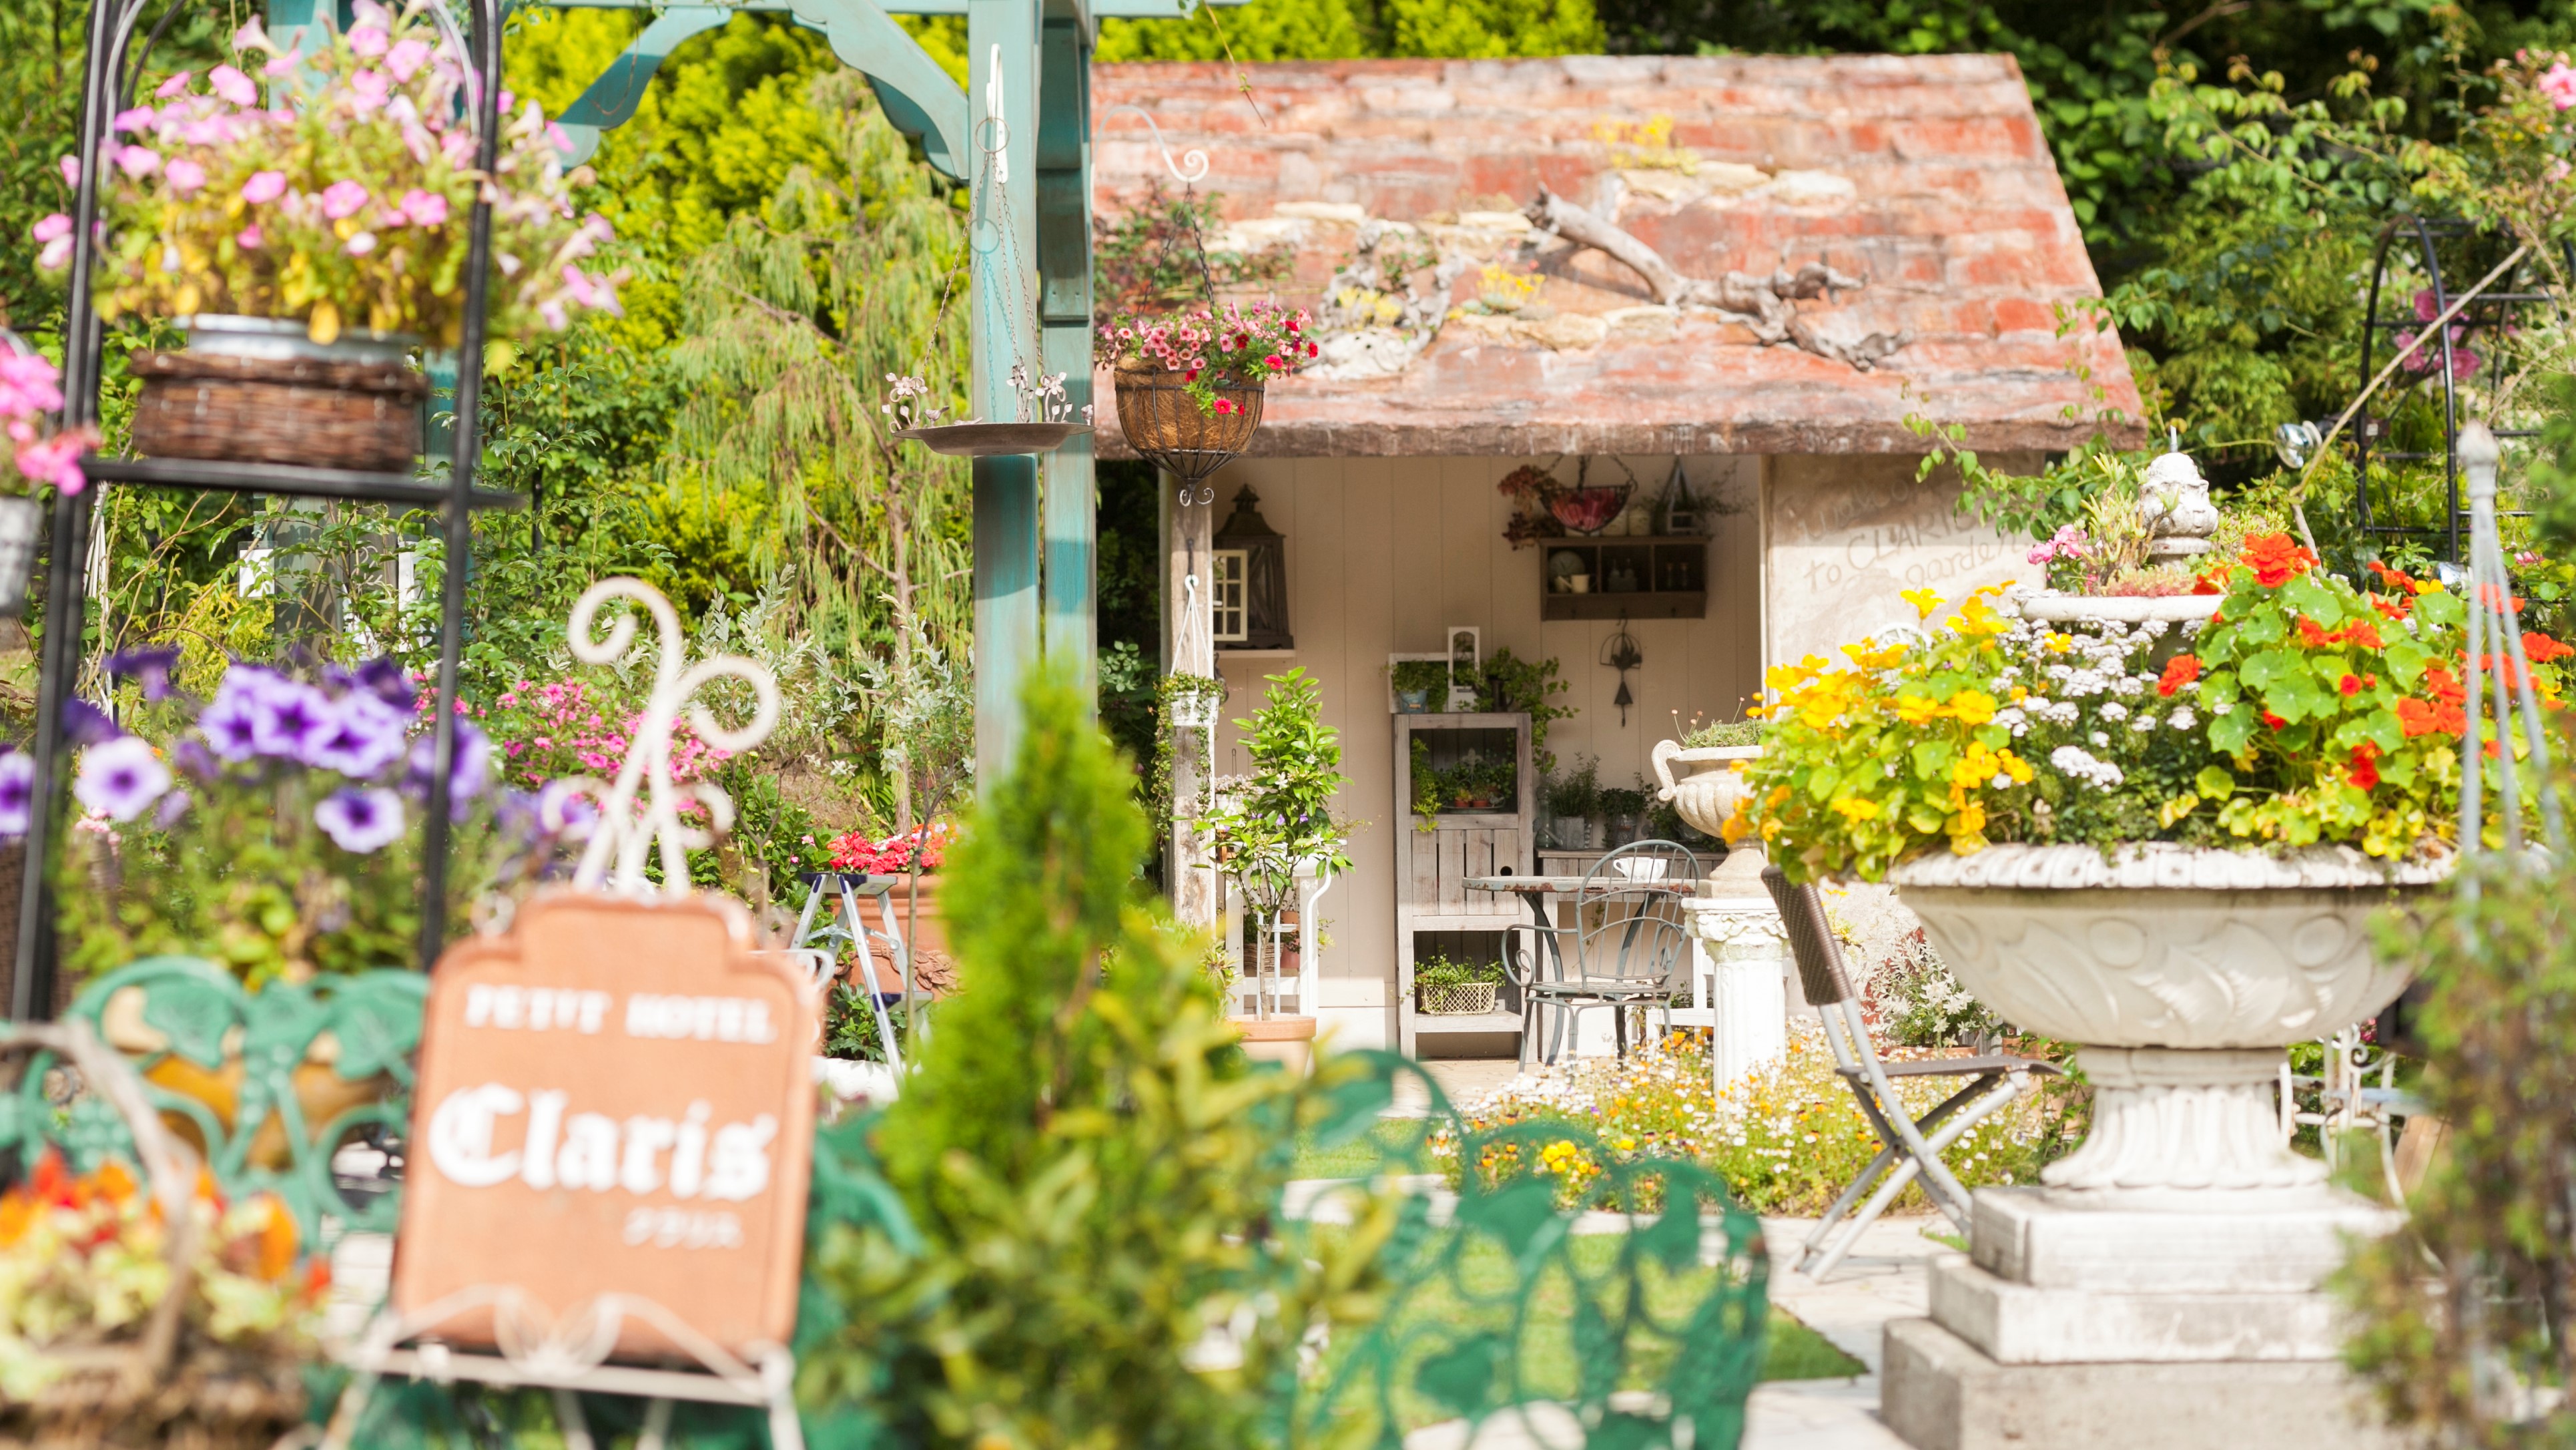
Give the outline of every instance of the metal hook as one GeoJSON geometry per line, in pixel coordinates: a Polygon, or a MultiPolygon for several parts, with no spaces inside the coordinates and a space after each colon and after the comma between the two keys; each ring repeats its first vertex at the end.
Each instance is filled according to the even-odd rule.
{"type": "Polygon", "coordinates": [[[1194,147],[1183,152],[1183,159],[1191,169],[1185,172],[1180,165],[1174,163],[1170,146],[1164,139],[1152,115],[1137,105],[1129,103],[1108,107],[1099,113],[1101,120],[1120,112],[1132,112],[1145,122],[1169,172],[1186,187],[1206,177],[1210,169],[1209,158],[1203,150],[1194,147]]]}

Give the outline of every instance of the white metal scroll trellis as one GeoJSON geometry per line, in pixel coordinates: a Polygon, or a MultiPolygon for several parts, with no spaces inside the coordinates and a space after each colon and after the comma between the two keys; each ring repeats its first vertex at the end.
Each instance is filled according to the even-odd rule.
{"type": "MultiPolygon", "coordinates": [[[[775,676],[763,665],[736,655],[715,655],[688,666],[677,612],[661,593],[636,578],[618,577],[597,582],[578,599],[569,620],[570,646],[576,658],[587,664],[612,665],[636,650],[636,615],[626,612],[611,622],[604,638],[594,636],[600,609],[614,598],[634,601],[650,614],[659,635],[654,689],[634,728],[624,761],[612,784],[579,777],[565,783],[597,805],[600,815],[574,876],[577,887],[628,896],[649,896],[655,889],[645,874],[648,852],[658,849],[662,894],[677,898],[690,893],[686,851],[708,847],[733,824],[732,802],[724,792],[703,781],[677,786],[672,775],[671,734],[685,705],[692,730],[709,745],[732,753],[750,749],[766,739],[776,725],[780,707],[775,676]],[[690,698],[709,683],[726,677],[748,683],[756,700],[752,719],[739,728],[728,727],[690,698]],[[688,801],[706,810],[709,822],[702,828],[685,821],[682,811],[688,801]]],[[[559,795],[548,807],[559,817],[566,800],[559,795]]],[[[562,829],[561,818],[546,821],[549,828],[562,829]]]]}

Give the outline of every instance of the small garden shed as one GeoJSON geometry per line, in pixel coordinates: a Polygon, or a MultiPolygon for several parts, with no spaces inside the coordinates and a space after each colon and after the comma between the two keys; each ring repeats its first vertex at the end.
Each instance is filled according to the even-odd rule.
{"type": "MultiPolygon", "coordinates": [[[[1282,563],[1285,602],[1218,621],[1215,667],[1246,705],[1266,674],[1300,665],[1322,681],[1328,721],[1343,731],[1355,870],[1330,896],[1317,1015],[1349,1046],[1395,1041],[1399,858],[1411,820],[1394,787],[1388,657],[1443,651],[1453,626],[1474,627],[1482,651],[1557,662],[1574,713],[1545,735],[1560,770],[1593,756],[1605,786],[1635,786],[1678,719],[1735,717],[1758,692],[1762,669],[1914,618],[1898,592],[1925,584],[1950,594],[2032,570],[2018,548],[1954,515],[1955,482],[1916,479],[1928,420],[1995,465],[2029,467],[2103,429],[2134,436],[2139,402],[2117,340],[2079,309],[2100,291],[2015,61],[2005,56],[1317,62],[1247,66],[1249,103],[1231,66],[1119,64],[1095,70],[1095,190],[1104,216],[1166,203],[1180,191],[1133,106],[1152,115],[1175,151],[1203,149],[1222,217],[1208,248],[1244,258],[1232,286],[1314,309],[1321,365],[1272,387],[1252,452],[1214,476],[1209,529],[1235,529],[1246,489],[1282,563]],[[1531,467],[1558,489],[1634,486],[1600,537],[1512,537],[1560,527],[1543,503],[1498,488],[1531,467]]],[[[1248,595],[1217,580],[1216,603],[1243,612],[1248,595]]],[[[1124,454],[1106,405],[1101,454],[1124,454]]],[[[1167,532],[1188,525],[1166,487],[1167,532]]],[[[1215,769],[1242,768],[1222,734],[1215,769]]]]}

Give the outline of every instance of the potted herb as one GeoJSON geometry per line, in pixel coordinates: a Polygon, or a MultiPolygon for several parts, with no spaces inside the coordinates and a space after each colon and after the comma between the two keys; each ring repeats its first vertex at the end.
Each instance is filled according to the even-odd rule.
{"type": "Polygon", "coordinates": [[[1500,963],[1466,963],[1453,961],[1437,953],[1428,960],[1415,963],[1413,974],[1416,1010],[1424,1015],[1478,1015],[1494,1012],[1503,971],[1500,963]]]}
{"type": "Polygon", "coordinates": [[[45,514],[39,486],[77,495],[85,486],[79,456],[96,442],[93,431],[85,428],[49,432],[47,418],[63,408],[59,372],[12,332],[0,327],[0,457],[12,466],[0,470],[0,616],[14,617],[25,611],[30,573],[45,514]]]}
{"type": "MultiPolygon", "coordinates": [[[[610,229],[597,215],[576,221],[562,162],[569,144],[530,101],[504,124],[494,175],[479,174],[463,63],[422,6],[396,11],[358,0],[350,29],[306,29],[318,46],[283,53],[252,20],[232,35],[233,62],[171,77],[142,104],[117,116],[101,182],[105,231],[95,288],[102,318],[168,318],[190,333],[185,351],[142,353],[133,364],[145,381],[132,429],[142,454],[408,472],[419,447],[426,378],[406,360],[413,348],[454,349],[464,332],[470,212],[480,184],[492,207],[493,284],[486,335],[497,340],[566,325],[573,309],[616,311],[618,274],[584,270],[610,229]]],[[[39,222],[47,266],[69,263],[69,218],[39,222]]]]}
{"type": "MultiPolygon", "coordinates": [[[[1341,755],[1337,732],[1321,723],[1320,687],[1300,668],[1269,678],[1264,706],[1251,719],[1238,721],[1252,773],[1221,805],[1213,824],[1231,849],[1222,867],[1242,892],[1263,938],[1275,947],[1281,914],[1295,908],[1301,934],[1312,926],[1314,905],[1332,879],[1350,868],[1347,826],[1332,815],[1332,798],[1347,779],[1339,771],[1341,755]]],[[[1266,947],[1256,965],[1256,1011],[1244,1027],[1247,1042],[1302,1067],[1314,1032],[1313,1003],[1301,1001],[1297,1016],[1274,1016],[1270,1007],[1278,992],[1279,953],[1266,947]]]]}
{"type": "MultiPolygon", "coordinates": [[[[1095,343],[1095,365],[1112,369],[1121,429],[1132,447],[1147,458],[1160,460],[1178,455],[1240,455],[1258,426],[1268,380],[1293,374],[1318,355],[1318,347],[1306,334],[1312,324],[1307,312],[1264,300],[1164,314],[1120,314],[1099,326],[1095,343]]],[[[1172,471],[1195,477],[1204,471],[1176,465],[1189,459],[1175,458],[1172,471]]]]}
{"type": "Polygon", "coordinates": [[[1591,848],[1594,822],[1600,811],[1600,791],[1597,758],[1585,755],[1576,770],[1550,780],[1546,794],[1551,838],[1559,849],[1582,850],[1591,848]]]}
{"type": "Polygon", "coordinates": [[[1401,660],[1388,665],[1391,686],[1396,702],[1397,713],[1433,713],[1435,696],[1444,695],[1449,685],[1450,667],[1445,660],[1401,660]]]}
{"type": "Polygon", "coordinates": [[[1601,809],[1606,822],[1605,836],[1607,845],[1614,848],[1637,840],[1645,813],[1647,796],[1640,785],[1635,788],[1607,788],[1600,792],[1601,809]]]}
{"type": "MultiPolygon", "coordinates": [[[[2226,591],[2209,621],[2044,623],[1999,615],[1983,590],[1938,630],[1916,641],[1852,647],[1849,669],[1814,661],[1775,672],[1762,756],[1745,771],[1750,793],[1731,828],[1756,830],[1793,880],[1845,875],[1893,881],[1965,988],[2022,1028],[2079,1044],[2099,1094],[2092,1137],[2043,1176],[2052,1189],[2153,1208],[2235,1192],[2253,1207],[2320,1201],[2325,1166],[2290,1152],[2278,1131],[2273,1089],[2284,1044],[2330,1033],[2387,1005],[2406,973],[2372,951],[2369,914],[2443,878],[2457,849],[2466,607],[2442,586],[2378,567],[2374,593],[2328,575],[2286,535],[2257,536],[2208,572],[2226,591]]],[[[2569,648],[2534,632],[2523,640],[2546,694],[2558,692],[2569,648]]],[[[1921,590],[1908,596],[1928,620],[1944,602],[1921,590]]]]}

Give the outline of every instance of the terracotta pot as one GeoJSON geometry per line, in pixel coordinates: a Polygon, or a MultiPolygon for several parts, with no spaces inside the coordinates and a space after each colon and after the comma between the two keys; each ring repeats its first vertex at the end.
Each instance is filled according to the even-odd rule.
{"type": "MultiPolygon", "coordinates": [[[[954,961],[949,951],[945,920],[939,904],[940,876],[934,874],[913,878],[899,877],[886,898],[896,932],[905,938],[917,967],[923,991],[941,996],[955,989],[956,977],[954,961]],[[918,880],[919,904],[914,906],[911,882],[918,880]]],[[[871,942],[880,989],[891,993],[902,987],[891,948],[882,942],[871,942]]],[[[865,984],[854,963],[843,979],[864,990],[865,984]]],[[[873,918],[875,907],[863,901],[861,914],[873,918]]],[[[886,923],[870,918],[866,925],[884,931],[886,923]]]]}
{"type": "Polygon", "coordinates": [[[1310,1066],[1317,1023],[1311,1016],[1283,1017],[1265,1019],[1241,1017],[1231,1019],[1240,1032],[1242,1045],[1247,1055],[1257,1061],[1279,1062],[1293,1073],[1305,1073],[1310,1066]]]}

